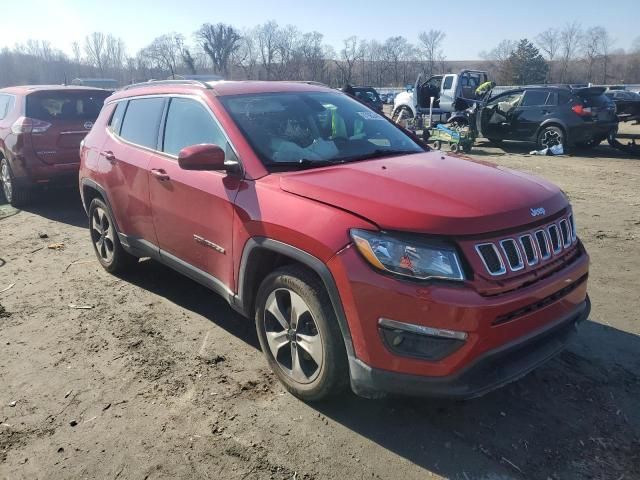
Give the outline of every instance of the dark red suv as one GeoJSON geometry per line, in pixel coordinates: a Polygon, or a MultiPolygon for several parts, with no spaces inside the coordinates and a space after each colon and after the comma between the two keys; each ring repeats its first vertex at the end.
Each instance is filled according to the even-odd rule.
{"type": "Polygon", "coordinates": [[[91,128],[101,109],[105,98],[111,95],[109,91],[84,87],[54,86],[25,86],[0,89],[0,180],[3,192],[8,202],[15,206],[21,206],[29,202],[36,186],[55,184],[75,184],[79,167],[78,149],[82,140],[91,128]]]}
{"type": "Polygon", "coordinates": [[[150,256],[223,295],[234,308],[255,320],[262,348],[273,371],[291,392],[306,400],[319,400],[350,385],[357,394],[372,397],[386,392],[462,398],[474,397],[517,379],[558,353],[591,309],[587,293],[588,256],[577,236],[572,211],[564,192],[544,180],[482,162],[432,151],[380,114],[344,94],[315,84],[274,82],[160,82],[129,87],[110,97],[81,149],[80,184],[96,254],[104,268],[113,273],[150,256]]]}

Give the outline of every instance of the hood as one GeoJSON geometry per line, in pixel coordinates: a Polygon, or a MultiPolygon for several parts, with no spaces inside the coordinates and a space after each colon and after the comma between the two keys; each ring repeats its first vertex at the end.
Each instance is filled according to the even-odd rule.
{"type": "Polygon", "coordinates": [[[559,188],[540,178],[484,162],[446,155],[438,152],[423,153],[358,162],[316,169],[281,174],[280,183],[283,190],[349,211],[374,223],[381,229],[445,235],[475,235],[515,228],[549,217],[567,206],[569,202],[559,188]]]}

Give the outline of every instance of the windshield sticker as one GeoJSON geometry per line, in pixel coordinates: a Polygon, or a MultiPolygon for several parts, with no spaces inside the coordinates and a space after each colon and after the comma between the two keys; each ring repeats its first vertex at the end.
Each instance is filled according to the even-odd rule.
{"type": "Polygon", "coordinates": [[[384,120],[381,116],[374,112],[366,111],[360,111],[355,113],[359,114],[358,115],[367,120],[384,120]]]}

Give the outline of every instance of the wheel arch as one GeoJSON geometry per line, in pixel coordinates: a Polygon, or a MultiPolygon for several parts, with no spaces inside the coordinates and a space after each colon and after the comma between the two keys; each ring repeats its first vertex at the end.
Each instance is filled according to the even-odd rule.
{"type": "Polygon", "coordinates": [[[263,237],[252,237],[247,242],[243,250],[238,277],[238,292],[234,298],[234,307],[250,319],[255,313],[255,303],[257,291],[264,278],[277,267],[290,264],[299,264],[306,268],[318,277],[327,291],[341,331],[348,357],[355,357],[350,331],[340,297],[334,278],[325,263],[316,257],[294,246],[275,240],[263,237]]]}
{"type": "Polygon", "coordinates": [[[535,138],[536,142],[538,138],[543,129],[550,126],[555,126],[561,128],[564,134],[565,138],[565,145],[568,141],[568,128],[565,122],[561,120],[557,119],[547,119],[540,124],[536,132],[535,138]]]}
{"type": "Polygon", "coordinates": [[[109,209],[115,225],[117,232],[120,233],[120,230],[113,214],[113,210],[107,194],[104,188],[94,181],[84,177],[81,182],[81,195],[82,203],[86,213],[88,214],[91,201],[95,198],[101,198],[106,204],[109,209]]]}
{"type": "Polygon", "coordinates": [[[401,103],[397,105],[394,105],[394,108],[392,114],[392,118],[395,118],[397,112],[398,114],[402,109],[406,109],[410,111],[413,117],[415,118],[417,114],[417,111],[413,105],[406,103],[401,103]]]}

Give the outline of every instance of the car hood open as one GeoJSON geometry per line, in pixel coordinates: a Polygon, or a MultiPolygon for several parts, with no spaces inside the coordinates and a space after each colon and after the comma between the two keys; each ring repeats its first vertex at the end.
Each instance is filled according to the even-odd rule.
{"type": "Polygon", "coordinates": [[[531,223],[554,214],[567,206],[568,200],[558,187],[540,178],[485,162],[447,155],[437,152],[421,153],[338,165],[309,170],[281,174],[280,183],[283,190],[349,211],[374,223],[381,229],[445,235],[475,235],[509,229],[531,223]]]}

